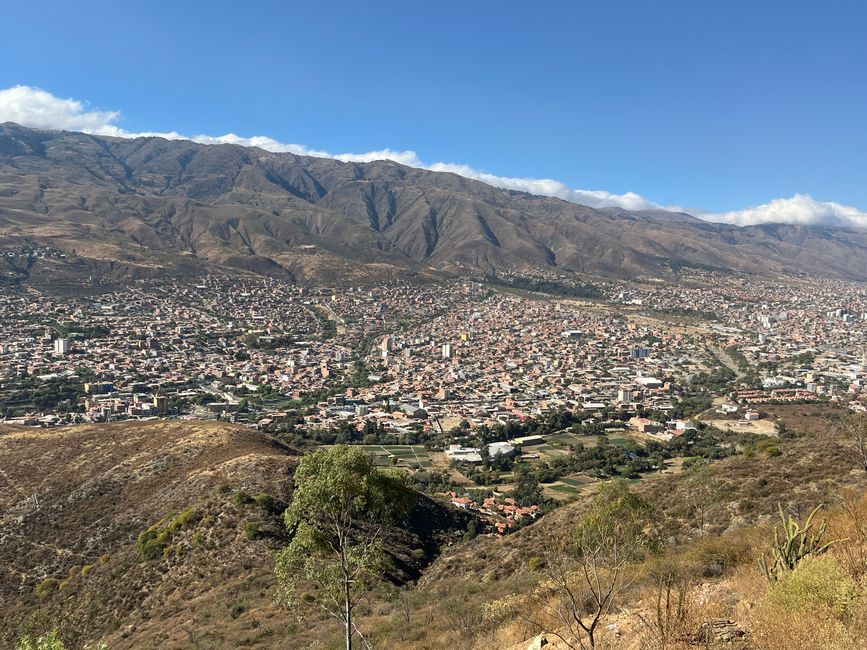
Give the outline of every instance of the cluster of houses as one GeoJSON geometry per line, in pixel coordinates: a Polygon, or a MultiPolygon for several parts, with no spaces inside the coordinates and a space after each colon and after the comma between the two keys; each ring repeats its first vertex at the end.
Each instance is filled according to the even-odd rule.
{"type": "Polygon", "coordinates": [[[500,498],[496,496],[485,497],[480,503],[471,496],[467,495],[458,495],[455,491],[451,491],[446,494],[451,505],[477,513],[499,534],[504,534],[515,527],[518,523],[536,519],[539,514],[539,506],[535,504],[525,507],[519,506],[515,500],[510,497],[500,498]]]}

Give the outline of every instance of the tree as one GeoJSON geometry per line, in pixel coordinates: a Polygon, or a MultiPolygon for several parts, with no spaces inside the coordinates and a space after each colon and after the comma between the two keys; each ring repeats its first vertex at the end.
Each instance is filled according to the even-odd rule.
{"type": "Polygon", "coordinates": [[[341,623],[345,632],[345,648],[351,650],[356,634],[369,647],[354,620],[355,610],[382,576],[386,563],[382,534],[385,523],[408,516],[415,502],[415,496],[406,484],[402,474],[379,471],[361,448],[336,445],[328,450],[321,449],[303,458],[295,474],[295,489],[291,505],[284,514],[285,523],[292,536],[291,542],[278,556],[275,569],[278,582],[278,598],[286,604],[296,604],[300,601],[316,605],[341,623]],[[303,593],[299,578],[314,587],[315,592],[303,593]]]}
{"type": "Polygon", "coordinates": [[[630,581],[626,573],[627,565],[639,557],[649,541],[646,529],[651,506],[641,497],[630,491],[626,482],[616,481],[604,486],[594,499],[591,509],[580,519],[574,537],[575,550],[578,556],[579,572],[591,596],[592,604],[587,618],[575,616],[581,609],[582,602],[570,602],[569,607],[573,619],[586,634],[591,648],[595,648],[595,631],[600,621],[608,612],[614,599],[630,581]]]}
{"type": "Polygon", "coordinates": [[[580,519],[571,537],[558,545],[550,543],[544,551],[544,578],[526,600],[511,598],[506,602],[510,615],[516,615],[545,632],[555,626],[567,630],[569,634],[553,632],[568,647],[574,649],[597,648],[597,627],[610,610],[617,597],[638,576],[638,570],[631,565],[640,561],[652,538],[648,531],[650,506],[642,497],[630,491],[626,482],[621,480],[605,484],[596,495],[590,508],[580,519]],[[535,610],[543,614],[538,620],[526,612],[535,610]]]}
{"type": "Polygon", "coordinates": [[[724,486],[719,480],[715,478],[709,467],[707,461],[702,460],[690,465],[686,472],[687,500],[692,515],[697,519],[699,538],[703,537],[705,526],[708,520],[719,507],[724,486]]]}
{"type": "Polygon", "coordinates": [[[516,473],[515,487],[512,491],[511,495],[520,506],[542,505],[547,501],[536,475],[525,466],[521,466],[516,473]]]}
{"type": "Polygon", "coordinates": [[[839,426],[840,430],[849,442],[857,461],[862,469],[867,473],[867,417],[863,414],[852,414],[841,419],[839,426]]]}

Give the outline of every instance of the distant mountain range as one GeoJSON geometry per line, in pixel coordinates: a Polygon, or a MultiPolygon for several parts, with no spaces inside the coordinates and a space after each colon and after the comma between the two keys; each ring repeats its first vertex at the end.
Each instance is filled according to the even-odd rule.
{"type": "MultiPolygon", "coordinates": [[[[766,275],[803,274],[867,281],[867,230],[791,225],[738,226],[709,223],[681,213],[590,208],[557,199],[495,188],[457,175],[407,167],[393,162],[349,163],[231,145],[201,145],[190,141],[155,138],[120,139],[69,132],[35,130],[8,123],[0,125],[0,249],[27,243],[52,247],[70,254],[69,268],[137,276],[220,268],[330,282],[360,276],[434,272],[478,275],[538,269],[613,277],[666,276],[679,265],[694,265],[766,275]]],[[[33,272],[7,258],[6,274],[33,272]]]]}

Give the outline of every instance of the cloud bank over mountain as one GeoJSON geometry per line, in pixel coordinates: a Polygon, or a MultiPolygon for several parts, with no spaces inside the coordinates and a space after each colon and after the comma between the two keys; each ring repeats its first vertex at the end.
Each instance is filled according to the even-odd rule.
{"type": "Polygon", "coordinates": [[[617,207],[632,210],[663,208],[689,212],[705,220],[740,225],[776,223],[854,227],[867,227],[867,213],[839,203],[819,201],[806,194],[797,194],[790,198],[780,198],[758,206],[722,213],[685,209],[678,206],[662,206],[634,192],[619,194],[601,190],[574,189],[557,180],[500,176],[481,171],[464,164],[442,162],[426,163],[412,150],[401,151],[385,149],[361,153],[331,153],[299,144],[283,143],[266,136],[243,137],[232,133],[216,136],[200,134],[188,137],[177,132],[130,132],[117,125],[122,116],[120,112],[93,109],[85,102],[75,99],[64,99],[38,88],[20,85],[0,90],[0,122],[13,122],[32,128],[77,131],[99,135],[128,138],[143,137],[161,137],[169,139],[186,139],[205,144],[233,144],[258,147],[268,151],[329,158],[347,162],[370,162],[376,160],[390,160],[404,165],[436,171],[453,173],[501,188],[554,197],[596,208],[617,207]]]}
{"type": "Polygon", "coordinates": [[[768,223],[782,223],[808,225],[818,225],[867,228],[867,214],[853,207],[833,202],[821,202],[806,194],[797,194],[789,199],[776,199],[761,205],[731,212],[711,214],[699,214],[695,215],[707,220],[744,226],[768,223]]]}

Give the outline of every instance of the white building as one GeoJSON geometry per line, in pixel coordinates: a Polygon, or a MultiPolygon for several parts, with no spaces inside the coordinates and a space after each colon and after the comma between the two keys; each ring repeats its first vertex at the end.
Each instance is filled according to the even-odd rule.
{"type": "Polygon", "coordinates": [[[493,460],[497,454],[507,458],[513,456],[515,453],[515,447],[511,444],[507,442],[492,442],[487,447],[489,458],[493,460]]]}
{"type": "Polygon", "coordinates": [[[447,457],[452,461],[462,463],[477,464],[481,464],[482,460],[479,449],[469,447],[465,447],[456,444],[454,445],[450,445],[445,451],[447,457]]]}
{"type": "Polygon", "coordinates": [[[54,354],[62,356],[68,354],[70,350],[70,343],[69,339],[63,338],[59,338],[54,340],[53,345],[54,350],[54,354]]]}

